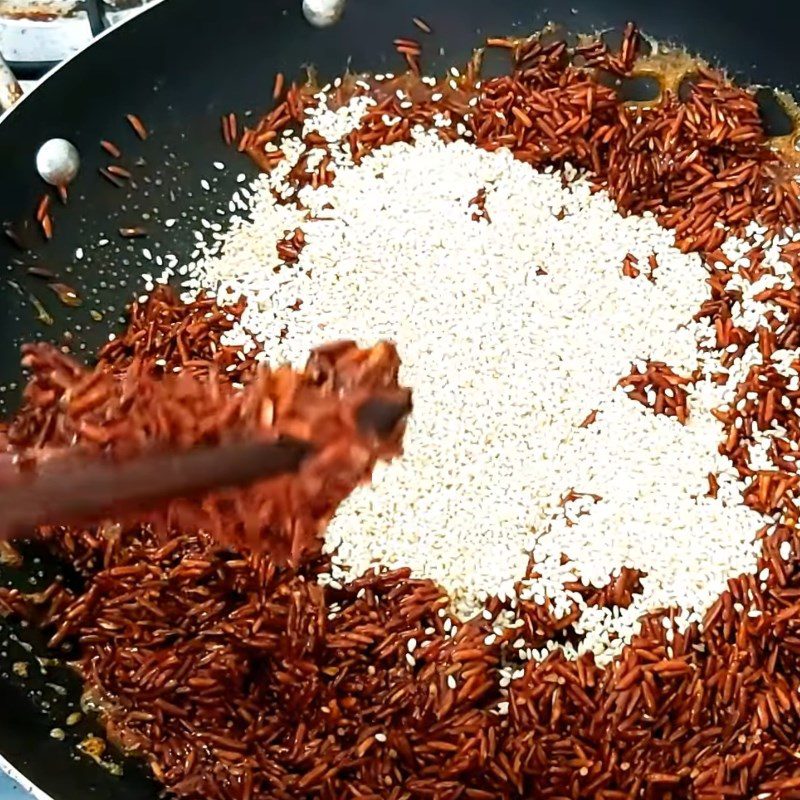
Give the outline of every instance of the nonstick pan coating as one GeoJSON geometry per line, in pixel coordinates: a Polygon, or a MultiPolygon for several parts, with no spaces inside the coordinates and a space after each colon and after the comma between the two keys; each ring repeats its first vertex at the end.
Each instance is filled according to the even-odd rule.
{"type": "MultiPolygon", "coordinates": [[[[28,300],[4,284],[0,299],[0,407],[5,415],[18,397],[20,343],[37,339],[59,340],[68,331],[89,353],[106,338],[133,292],[141,290],[141,274],[155,269],[142,255],[142,246],[185,260],[191,250],[196,219],[225,209],[238,173],[255,174],[250,162],[222,144],[218,117],[230,111],[259,113],[269,105],[274,73],[299,76],[305,64],[315,66],[322,78],[332,78],[348,67],[355,71],[400,71],[403,67],[391,44],[396,36],[422,38],[426,68],[431,71],[464,61],[485,36],[529,33],[552,21],[582,32],[621,26],[630,18],[656,38],[679,43],[730,69],[741,80],[797,91],[799,71],[794,60],[800,6],[783,1],[758,5],[740,0],[649,2],[638,0],[523,0],[349,0],[343,21],[330,30],[312,30],[302,17],[299,0],[167,0],[112,32],[60,69],[0,123],[0,221],[30,220],[44,187],[34,173],[34,155],[40,143],[60,135],[76,143],[82,158],[81,174],[70,188],[70,204],[54,209],[55,237],[46,245],[34,225],[24,235],[33,247],[23,254],[4,238],[0,243],[0,268],[26,292],[33,289],[56,320],[51,327],[38,323],[28,300]],[[97,144],[106,137],[123,149],[123,164],[136,163],[137,189],[116,189],[97,174],[109,160],[97,144]],[[25,270],[34,264],[56,272],[85,298],[81,308],[67,309],[25,270]],[[148,240],[120,240],[118,227],[143,223],[154,232],[148,240]],[[138,114],[152,133],[146,142],[139,141],[124,118],[127,113],[138,114]],[[422,16],[435,33],[422,37],[410,20],[422,16]],[[201,189],[201,178],[213,178],[212,192],[201,189]],[[87,251],[82,261],[74,256],[79,246],[87,251]],[[174,228],[163,227],[168,218],[179,219],[174,228]],[[214,170],[214,161],[223,161],[226,171],[214,170]],[[102,311],[103,321],[92,319],[91,311],[102,311]]],[[[141,768],[129,764],[120,779],[75,753],[75,744],[88,729],[68,730],[66,742],[48,735],[77,704],[79,682],[64,669],[50,668],[43,675],[27,647],[45,656],[42,638],[12,623],[0,621],[0,752],[44,791],[61,800],[113,795],[118,799],[155,797],[158,789],[141,768]],[[24,660],[30,663],[28,679],[13,674],[11,663],[24,660]]],[[[0,579],[27,589],[45,586],[60,567],[44,557],[38,563],[29,558],[25,573],[0,569],[0,579]]]]}

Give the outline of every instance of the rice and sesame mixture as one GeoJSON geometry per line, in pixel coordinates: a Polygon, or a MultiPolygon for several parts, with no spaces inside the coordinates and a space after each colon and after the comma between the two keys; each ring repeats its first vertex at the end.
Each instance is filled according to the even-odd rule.
{"type": "Polygon", "coordinates": [[[204,259],[184,286],[215,291],[220,301],[244,296],[248,302],[240,326],[225,339],[230,344],[248,343],[247,329],[264,352],[279,361],[300,362],[316,340],[384,338],[395,342],[403,356],[403,381],[415,388],[415,412],[405,438],[403,459],[379,472],[341,507],[326,532],[334,584],[348,582],[374,565],[411,568],[415,576],[432,578],[449,593],[460,618],[479,614],[487,596],[512,597],[531,557],[540,576],[526,580],[521,598],[548,597],[561,617],[577,602],[584,612],[573,626],[584,637],[575,654],[589,648],[603,664],[628,644],[644,612],[675,606],[683,608],[682,625],[698,620],[733,576],[755,569],[762,517],[745,507],[733,463],[718,451],[723,425],[710,412],[723,402],[728,384],[713,384],[697,350],[712,335],[708,323],[692,319],[709,292],[700,256],[681,253],[653,217],[621,217],[606,192],[596,192],[571,170],[539,172],[503,151],[488,152],[462,140],[444,144],[434,132],[418,132],[414,142],[386,145],[352,166],[340,158],[331,187],[300,189],[297,206],[276,203],[273,173],[250,186],[249,214],[219,241],[221,255],[204,259]],[[629,401],[619,379],[649,361],[661,361],[696,379],[688,392],[689,417],[684,424],[629,401]],[[623,566],[643,571],[642,588],[624,614],[586,607],[580,594],[562,588],[573,581],[601,589],[623,566]],[[306,243],[292,268],[280,268],[275,241],[299,224],[306,243]],[[652,279],[624,277],[621,267],[624,254],[659,263],[652,279]],[[485,187],[488,220],[472,221],[469,201],[479,187],[485,187]],[[709,473],[717,474],[721,487],[715,498],[706,497],[709,473]],[[580,424],[594,410],[593,424],[580,424]]]}
{"type": "MultiPolygon", "coordinates": [[[[578,643],[559,643],[572,658],[588,650],[606,664],[628,645],[645,613],[675,606],[679,630],[699,621],[730,579],[756,568],[759,529],[774,520],[745,507],[746,484],[719,446],[724,430],[714,412],[732,396],[743,361],[727,365],[734,377],[720,382],[718,344],[709,320],[693,318],[709,294],[706,267],[697,252],[683,252],[650,212],[622,218],[614,200],[568,162],[537,169],[508,150],[480,146],[465,123],[476,103],[470,99],[463,121],[435,110],[428,123],[408,126],[405,138],[356,154],[351,136],[378,105],[368,93],[338,104],[330,86],[303,109],[302,128],[265,143],[265,152],[282,156],[272,168],[235,195],[230,229],[198,244],[199,259],[185,269],[187,297],[210,290],[222,304],[246,297],[244,317],[225,340],[248,351],[257,347],[277,360],[297,363],[319,338],[365,341],[377,335],[397,342],[404,355],[404,379],[418,390],[403,460],[380,471],[339,510],[326,532],[332,570],[319,578],[338,587],[374,566],[405,567],[442,585],[463,620],[481,613],[488,598],[499,597],[512,605],[502,624],[516,626],[515,599],[551,604],[555,618],[569,617],[578,643]],[[641,573],[640,586],[625,609],[590,607],[572,584],[603,589],[625,569],[641,573]],[[682,412],[670,401],[655,409],[656,390],[648,379],[652,364],[660,364],[675,379],[663,387],[662,402],[682,386],[682,412]],[[626,402],[636,389],[629,372],[642,376],[643,406],[626,402]],[[303,245],[288,258],[284,242],[299,235],[303,245]]],[[[380,114],[389,131],[414,109],[410,91],[395,89],[398,115],[380,114]]],[[[551,641],[542,649],[520,648],[519,658],[544,658],[557,644],[551,641]]],[[[741,309],[756,326],[765,311],[752,301],[741,309]]]]}
{"type": "MultiPolygon", "coordinates": [[[[569,51],[563,42],[492,40],[514,56],[513,74],[481,82],[473,72],[398,84],[393,77],[332,86],[315,95],[276,80],[276,107],[238,140],[265,172],[232,198],[229,231],[199,234],[196,259],[180,268],[183,301],[163,289],[135,308],[130,327],[99,354],[101,367],[122,372],[133,359],[218,374],[245,386],[262,359],[295,363],[324,339],[395,340],[403,361],[401,380],[416,392],[403,455],[350,497],[330,522],[324,556],[297,569],[280,569],[264,554],[222,552],[204,531],[184,530],[166,545],[147,529],[42,531],[43,538],[87,575],[86,589],[76,593],[57,585],[38,599],[37,616],[54,629],[53,645],[74,637],[80,646],[79,669],[92,690],[110,701],[104,719],[112,737],[147,758],[157,778],[178,796],[190,798],[453,799],[793,798],[800,795],[796,744],[800,737],[800,547],[797,523],[800,372],[800,192],[766,139],[752,94],[703,69],[684,101],[667,89],[651,108],[626,107],[592,69],[630,75],[635,65],[638,34],[629,27],[618,52],[594,42],[569,51]]],[[[32,613],[20,593],[5,592],[0,601],[9,613],[32,613]]],[[[402,51],[414,72],[418,50],[403,39],[402,51]]]]}

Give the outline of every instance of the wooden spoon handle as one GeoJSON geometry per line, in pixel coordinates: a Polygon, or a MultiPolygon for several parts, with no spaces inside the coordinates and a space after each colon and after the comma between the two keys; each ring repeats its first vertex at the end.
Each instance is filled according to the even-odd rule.
{"type": "Polygon", "coordinates": [[[0,538],[28,532],[34,526],[46,524],[66,524],[96,520],[110,513],[151,506],[175,497],[190,497],[215,489],[237,487],[280,474],[295,472],[313,449],[308,443],[286,437],[270,441],[241,441],[174,452],[151,452],[129,460],[55,458],[35,471],[4,470],[0,483],[0,538]]]}

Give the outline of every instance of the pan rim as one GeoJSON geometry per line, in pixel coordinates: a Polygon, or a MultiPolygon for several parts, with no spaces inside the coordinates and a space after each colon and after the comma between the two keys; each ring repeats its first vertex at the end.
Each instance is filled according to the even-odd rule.
{"type": "Polygon", "coordinates": [[[52,796],[43,790],[16,767],[4,756],[0,752],[0,772],[12,781],[16,786],[35,800],[55,800],[52,796]]]}
{"type": "MultiPolygon", "coordinates": [[[[0,125],[9,118],[52,77],[63,68],[69,65],[89,49],[110,35],[119,30],[141,15],[154,9],[165,0],[152,0],[148,5],[135,9],[123,20],[107,28],[78,50],[63,60],[50,70],[40,79],[36,82],[32,89],[24,93],[18,101],[8,109],[0,113],[0,125]]],[[[3,766],[0,762],[0,770],[3,766]]],[[[50,800],[49,796],[44,796],[50,800]]]]}

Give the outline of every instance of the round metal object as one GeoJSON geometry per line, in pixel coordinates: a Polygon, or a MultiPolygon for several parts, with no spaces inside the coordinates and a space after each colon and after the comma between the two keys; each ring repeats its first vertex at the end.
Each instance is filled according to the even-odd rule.
{"type": "Polygon", "coordinates": [[[44,181],[54,186],[65,186],[72,182],[77,175],[80,164],[80,158],[77,148],[68,140],[61,138],[54,138],[45,142],[38,150],[36,156],[36,167],[39,174],[44,181]]]}
{"type": "Polygon", "coordinates": [[[317,27],[323,28],[335,24],[341,17],[343,13],[345,5],[345,0],[303,0],[302,6],[304,14],[309,23],[317,27]]]}

